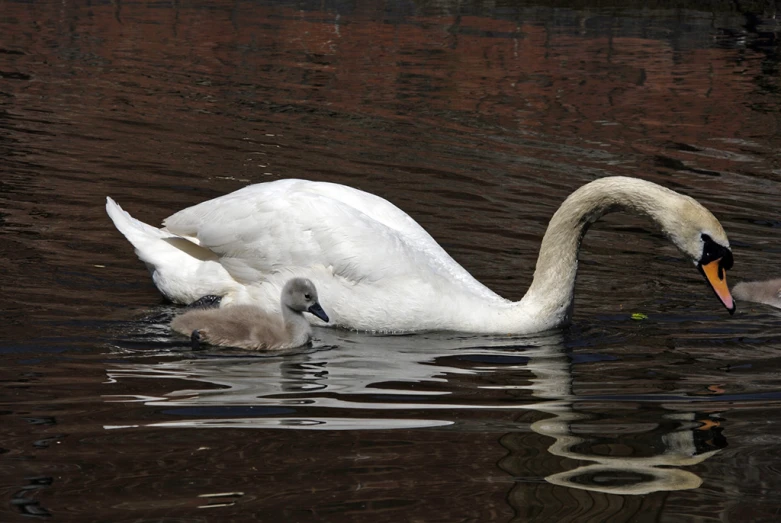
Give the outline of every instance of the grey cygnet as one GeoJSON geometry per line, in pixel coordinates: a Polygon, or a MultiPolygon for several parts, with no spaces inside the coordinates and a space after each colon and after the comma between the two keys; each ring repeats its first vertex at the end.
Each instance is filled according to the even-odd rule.
{"type": "Polygon", "coordinates": [[[180,333],[191,336],[193,348],[197,348],[201,341],[212,345],[227,346],[255,350],[273,350],[293,348],[308,344],[311,340],[311,326],[302,313],[309,312],[325,322],[330,320],[318,302],[317,290],[312,282],[305,278],[293,278],[286,283],[281,292],[281,315],[271,314],[256,306],[250,305],[234,305],[221,308],[190,310],[174,318],[170,328],[180,333]]]}
{"type": "Polygon", "coordinates": [[[781,279],[771,279],[773,280],[742,282],[737,284],[733,287],[732,292],[735,299],[765,304],[781,308],[781,279]]]}

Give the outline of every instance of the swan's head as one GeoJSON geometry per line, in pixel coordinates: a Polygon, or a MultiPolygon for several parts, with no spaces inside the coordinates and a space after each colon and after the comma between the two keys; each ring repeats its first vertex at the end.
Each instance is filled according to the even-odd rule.
{"type": "Polygon", "coordinates": [[[287,282],[283,288],[281,300],[282,305],[298,312],[309,312],[325,322],[330,320],[318,301],[317,291],[314,285],[309,279],[303,278],[293,278],[287,282]]]}
{"type": "Polygon", "coordinates": [[[732,315],[737,308],[726,283],[726,271],[732,268],[733,257],[726,234],[718,220],[704,207],[695,200],[684,196],[660,218],[664,231],[682,252],[688,255],[700,272],[705,278],[717,296],[732,315]]]}

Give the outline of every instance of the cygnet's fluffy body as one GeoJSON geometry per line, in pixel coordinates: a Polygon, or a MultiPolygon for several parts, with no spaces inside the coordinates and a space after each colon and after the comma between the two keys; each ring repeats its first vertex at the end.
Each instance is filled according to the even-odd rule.
{"type": "Polygon", "coordinates": [[[192,309],[174,318],[171,324],[171,329],[186,335],[192,335],[194,341],[204,342],[212,345],[227,346],[253,350],[274,350],[298,347],[309,343],[311,339],[311,326],[302,313],[308,312],[327,322],[328,318],[319,303],[316,288],[310,280],[303,278],[294,278],[287,282],[281,293],[281,314],[271,314],[254,305],[233,305],[220,308],[205,309],[201,308],[192,309]]]}
{"type": "Polygon", "coordinates": [[[771,280],[761,281],[741,282],[735,285],[732,290],[733,295],[735,299],[765,304],[781,308],[781,279],[773,279],[771,280]]]}

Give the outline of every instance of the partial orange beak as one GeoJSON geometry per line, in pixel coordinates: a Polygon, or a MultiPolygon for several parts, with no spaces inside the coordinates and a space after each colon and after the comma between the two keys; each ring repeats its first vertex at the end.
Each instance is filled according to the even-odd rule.
{"type": "Polygon", "coordinates": [[[721,258],[712,261],[704,265],[698,266],[717,296],[732,315],[735,311],[736,305],[727,286],[726,277],[726,272],[720,264],[721,258]]]}

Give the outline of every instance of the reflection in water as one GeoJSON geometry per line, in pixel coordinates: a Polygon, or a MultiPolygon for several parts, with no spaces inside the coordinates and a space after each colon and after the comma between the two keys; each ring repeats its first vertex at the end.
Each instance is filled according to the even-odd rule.
{"type": "Polygon", "coordinates": [[[687,471],[669,467],[679,467],[695,465],[717,453],[719,449],[701,452],[697,440],[697,432],[703,424],[694,421],[695,413],[662,414],[660,424],[667,420],[681,420],[680,425],[670,432],[661,436],[660,454],[648,457],[624,457],[602,456],[595,453],[576,450],[587,440],[574,434],[573,426],[588,419],[588,415],[572,412],[560,413],[553,419],[536,422],[531,428],[536,432],[553,437],[557,441],[547,449],[554,455],[580,460],[593,461],[597,464],[580,466],[571,470],[549,475],[545,479],[553,484],[615,494],[646,494],[652,492],[690,489],[699,487],[702,483],[701,477],[687,471]]]}
{"type": "MultiPolygon", "coordinates": [[[[693,473],[675,468],[697,464],[715,454],[726,442],[711,450],[703,451],[698,443],[697,431],[701,430],[702,424],[694,421],[695,413],[661,413],[659,423],[641,424],[626,420],[609,427],[600,427],[597,415],[591,414],[578,403],[578,397],[572,394],[571,363],[564,357],[541,359],[532,357],[526,365],[534,375],[529,389],[534,397],[555,400],[553,404],[537,404],[534,408],[555,417],[534,422],[530,427],[534,432],[554,438],[555,442],[547,450],[557,456],[596,463],[549,475],[545,478],[548,482],[558,485],[615,494],[644,494],[662,490],[667,491],[698,488],[703,481],[693,473]],[[653,456],[623,455],[619,456],[601,455],[588,444],[587,433],[614,433],[615,445],[621,445],[621,436],[635,432],[653,433],[665,425],[664,433],[651,435],[653,456]],[[665,420],[676,420],[682,423],[671,424],[665,420]]],[[[509,434],[501,442],[511,453],[503,462],[508,472],[518,474],[513,469],[517,462],[512,456],[523,447],[523,439],[509,434]]],[[[649,449],[639,449],[641,454],[649,449]]]]}
{"type": "MultiPolygon", "coordinates": [[[[500,467],[515,477],[527,468],[523,458],[528,430],[555,440],[547,449],[550,455],[592,463],[573,467],[567,462],[546,465],[566,468],[548,474],[544,480],[556,485],[614,494],[633,494],[690,489],[700,486],[703,481],[695,474],[680,468],[697,464],[717,453],[726,442],[700,444],[703,425],[695,412],[653,410],[658,419],[635,423],[631,414],[610,424],[599,424],[600,414],[589,411],[588,400],[572,393],[572,366],[560,334],[523,338],[457,338],[434,335],[372,338],[355,333],[321,332],[325,338],[339,346],[290,354],[229,358],[212,357],[150,364],[126,363],[107,369],[110,383],[134,378],[194,381],[211,385],[208,389],[177,389],[160,396],[104,396],[108,402],[137,402],[164,408],[163,415],[178,419],[139,424],[106,425],[105,429],[126,429],[138,427],[243,428],[276,428],[306,430],[357,430],[444,427],[461,431],[492,428],[509,431],[499,441],[510,454],[501,460],[500,467]],[[483,418],[479,412],[500,413],[505,419],[518,410],[541,413],[547,417],[525,424],[483,418]],[[459,411],[477,412],[476,416],[465,418],[459,411]],[[611,449],[619,449],[620,455],[611,455],[611,449]]],[[[600,403],[620,404],[625,399],[600,397],[600,403]]],[[[721,430],[717,423],[707,421],[709,430],[721,430]]]]}

